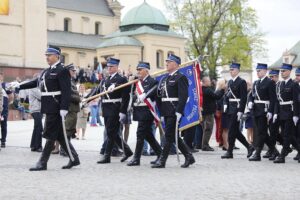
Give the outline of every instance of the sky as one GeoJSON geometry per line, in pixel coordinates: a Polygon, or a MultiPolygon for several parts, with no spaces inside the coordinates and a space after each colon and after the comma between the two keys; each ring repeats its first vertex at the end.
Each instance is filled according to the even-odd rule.
{"type": "MultiPolygon", "coordinates": [[[[265,46],[267,50],[267,57],[258,59],[254,57],[254,62],[261,62],[266,63],[270,65],[280,58],[283,52],[287,49],[289,49],[300,40],[300,0],[249,0],[248,6],[252,7],[256,10],[258,18],[259,29],[266,34],[264,38],[266,42],[265,46]]],[[[122,16],[132,8],[141,4],[145,0],[118,0],[124,7],[122,11],[122,16]]],[[[166,8],[164,6],[163,0],[146,0],[149,4],[165,12],[166,12],[166,8]]]]}

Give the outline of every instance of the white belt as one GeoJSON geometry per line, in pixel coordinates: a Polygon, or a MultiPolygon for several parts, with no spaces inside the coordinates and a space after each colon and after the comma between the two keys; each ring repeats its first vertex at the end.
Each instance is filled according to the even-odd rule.
{"type": "Polygon", "coordinates": [[[254,100],[254,103],[259,104],[265,104],[269,105],[270,103],[270,101],[256,100],[254,100]]]}
{"type": "Polygon", "coordinates": [[[147,106],[147,104],[145,103],[141,103],[137,104],[139,103],[134,103],[135,108],[136,107],[140,107],[147,106]]]}
{"type": "Polygon", "coordinates": [[[180,99],[178,98],[162,98],[162,102],[166,102],[177,101],[180,99]]]}
{"type": "Polygon", "coordinates": [[[103,99],[102,103],[111,103],[122,102],[122,99],[120,98],[118,99],[103,99]]]}
{"type": "Polygon", "coordinates": [[[293,101],[280,101],[279,104],[282,105],[292,105],[293,103],[293,101]]]}
{"type": "Polygon", "coordinates": [[[240,102],[240,99],[231,98],[230,97],[229,102],[240,102]]]}
{"type": "Polygon", "coordinates": [[[61,95],[61,91],[56,91],[52,92],[41,92],[41,96],[52,96],[61,95]]]}

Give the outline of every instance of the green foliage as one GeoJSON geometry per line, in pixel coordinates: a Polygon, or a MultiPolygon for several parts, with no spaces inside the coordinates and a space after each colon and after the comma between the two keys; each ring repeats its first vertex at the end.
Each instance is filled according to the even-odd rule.
{"type": "Polygon", "coordinates": [[[187,44],[189,49],[189,56],[191,59],[201,55],[207,55],[206,59],[203,61],[202,65],[204,69],[209,69],[209,74],[212,78],[216,78],[216,67],[225,65],[233,61],[240,62],[242,66],[242,69],[250,69],[252,65],[252,59],[258,55],[265,56],[265,49],[263,46],[264,42],[263,38],[264,34],[259,31],[257,25],[258,20],[254,9],[247,6],[247,0],[179,0],[175,1],[171,0],[165,0],[165,3],[171,17],[171,27],[176,31],[180,32],[188,38],[187,44]]]}

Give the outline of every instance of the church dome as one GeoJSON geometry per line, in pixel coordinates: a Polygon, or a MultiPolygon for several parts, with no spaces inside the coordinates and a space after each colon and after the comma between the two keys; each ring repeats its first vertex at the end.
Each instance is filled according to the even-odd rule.
{"type": "Polygon", "coordinates": [[[125,31],[134,30],[140,27],[145,25],[157,30],[167,30],[169,29],[169,25],[166,18],[162,12],[158,9],[151,6],[145,1],[143,1],[145,2],[138,6],[131,9],[123,18],[121,22],[120,29],[121,31],[125,31]]]}

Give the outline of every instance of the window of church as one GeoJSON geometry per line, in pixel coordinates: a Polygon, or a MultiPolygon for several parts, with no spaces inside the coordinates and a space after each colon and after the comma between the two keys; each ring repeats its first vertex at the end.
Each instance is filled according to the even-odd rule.
{"type": "Polygon", "coordinates": [[[164,65],[162,64],[164,63],[163,58],[163,51],[161,50],[157,50],[156,53],[156,64],[157,68],[163,68],[164,65]]]}
{"type": "Polygon", "coordinates": [[[64,31],[69,32],[71,32],[71,19],[69,18],[65,18],[64,21],[64,31]]]}

